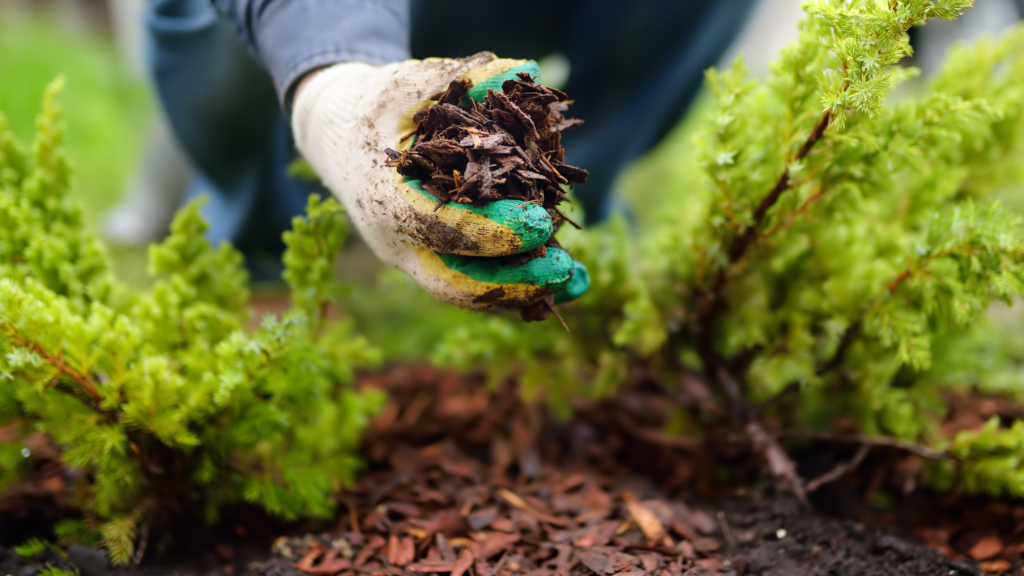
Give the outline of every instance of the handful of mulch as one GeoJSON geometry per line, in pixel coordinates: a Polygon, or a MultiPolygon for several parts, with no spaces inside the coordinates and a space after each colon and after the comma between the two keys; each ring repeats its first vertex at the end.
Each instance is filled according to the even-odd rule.
{"type": "MultiPolygon", "coordinates": [[[[535,83],[528,73],[517,73],[518,79],[504,81],[501,92],[489,88],[483,104],[465,97],[473,84],[464,78],[453,81],[446,90],[431,97],[437,103],[416,113],[414,120],[417,128],[402,138],[417,137],[415,145],[402,153],[387,148],[387,165],[396,168],[400,175],[420,180],[424,189],[438,200],[436,209],[450,202],[482,206],[497,200],[510,199],[537,203],[547,209],[556,230],[564,221],[579,227],[556,207],[567,198],[560,185],[586,182],[588,171],[564,163],[564,150],[561,144],[561,131],[583,122],[562,116],[571,102],[565,93],[535,83]]],[[[552,311],[551,301],[521,310],[524,320],[543,320],[552,311]]],[[[557,247],[553,236],[546,245],[524,254],[506,257],[513,265],[546,255],[546,247],[557,247]]]]}

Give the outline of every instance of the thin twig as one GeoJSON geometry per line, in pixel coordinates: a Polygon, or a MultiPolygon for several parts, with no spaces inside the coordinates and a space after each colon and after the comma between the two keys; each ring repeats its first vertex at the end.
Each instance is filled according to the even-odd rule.
{"type": "Polygon", "coordinates": [[[700,449],[701,443],[694,439],[678,436],[671,435],[656,429],[651,429],[643,428],[633,423],[624,412],[616,411],[613,416],[619,426],[628,434],[638,439],[657,445],[680,450],[692,452],[700,449]]]}
{"type": "Polygon", "coordinates": [[[545,156],[542,153],[540,156],[541,161],[560,179],[566,184],[569,182],[565,177],[560,174],[545,156]]]}
{"type": "Polygon", "coordinates": [[[913,272],[911,268],[907,268],[895,279],[889,284],[888,289],[889,293],[891,294],[895,293],[900,284],[912,276],[913,272]]]}
{"type": "Polygon", "coordinates": [[[561,218],[569,223],[577,229],[582,230],[582,226],[577,223],[564,214],[563,212],[556,207],[552,208],[561,218]]]}
{"type": "Polygon", "coordinates": [[[571,332],[568,326],[564,320],[559,313],[555,309],[553,304],[544,299],[542,301],[551,313],[560,321],[561,325],[565,328],[567,332],[571,332]]]}
{"type": "Polygon", "coordinates": [[[724,537],[731,551],[736,549],[737,543],[731,531],[725,515],[723,511],[719,510],[717,513],[717,518],[724,537]]]}
{"type": "Polygon", "coordinates": [[[784,399],[790,395],[800,390],[803,385],[803,380],[800,381],[792,382],[786,386],[780,391],[762,402],[756,407],[756,411],[759,415],[763,415],[768,409],[778,404],[784,399]]]}
{"type": "Polygon", "coordinates": [[[749,413],[745,410],[746,402],[743,392],[739,384],[733,376],[720,364],[716,364],[715,377],[733,404],[742,414],[742,418],[749,418],[749,413]]]}
{"type": "Polygon", "coordinates": [[[872,446],[896,448],[930,459],[948,459],[955,458],[951,453],[934,450],[912,442],[892,437],[875,437],[859,434],[848,434],[808,431],[803,430],[785,430],[777,432],[777,436],[781,438],[794,438],[838,443],[861,444],[872,446]]]}
{"type": "Polygon", "coordinates": [[[847,462],[842,462],[838,464],[829,471],[822,475],[809,481],[806,486],[807,492],[813,492],[824,485],[835,481],[857,468],[871,450],[872,446],[868,444],[862,444],[853,458],[847,462]]]}
{"type": "MultiPolygon", "coordinates": [[[[849,349],[860,333],[863,321],[858,320],[848,326],[841,337],[836,350],[831,359],[817,368],[815,372],[817,376],[822,376],[841,366],[844,361],[849,349]]],[[[800,390],[804,383],[802,380],[790,383],[780,391],[762,402],[755,410],[761,415],[768,409],[776,405],[791,394],[800,390]]]]}
{"type": "Polygon", "coordinates": [[[822,198],[823,198],[825,193],[823,188],[819,187],[819,189],[801,204],[798,209],[787,215],[786,219],[764,233],[764,237],[770,237],[789,227],[795,222],[796,218],[804,213],[822,198]]]}
{"type": "MultiPolygon", "coordinates": [[[[728,261],[718,269],[710,288],[698,305],[697,314],[699,328],[706,328],[717,311],[720,296],[726,282],[729,268],[743,257],[748,248],[756,242],[759,229],[768,212],[777,202],[781,195],[791,188],[791,176],[788,164],[771,190],[758,204],[754,212],[752,222],[741,231],[730,243],[727,251],[728,261]]],[[[832,119],[831,112],[825,112],[797,153],[792,162],[798,162],[804,159],[815,145],[821,140],[832,119]]]]}
{"type": "Polygon", "coordinates": [[[506,549],[492,573],[496,575],[499,574],[501,569],[504,565],[512,549],[506,549]]]}
{"type": "Polygon", "coordinates": [[[27,348],[31,350],[38,355],[47,363],[53,366],[60,372],[81,386],[82,388],[89,396],[98,401],[102,400],[102,396],[94,382],[86,376],[82,374],[67,364],[62,357],[49,354],[40,344],[26,340],[14,334],[12,339],[15,345],[27,348]]]}
{"type": "Polygon", "coordinates": [[[145,524],[141,527],[140,532],[139,543],[133,559],[133,564],[137,566],[141,565],[143,559],[148,546],[149,536],[149,528],[147,524],[145,524]]]}
{"type": "Polygon", "coordinates": [[[361,534],[361,530],[359,524],[358,515],[354,505],[349,497],[345,495],[341,495],[340,498],[341,502],[345,505],[347,509],[351,532],[358,534],[361,534]]]}
{"type": "Polygon", "coordinates": [[[758,419],[755,412],[750,408],[742,394],[739,384],[725,369],[719,366],[718,373],[718,380],[735,405],[742,410],[748,436],[753,444],[755,450],[764,457],[768,465],[769,470],[774,477],[785,482],[787,486],[801,502],[806,502],[806,493],[803,487],[803,481],[797,472],[796,467],[774,435],[767,431],[758,419]]]}
{"type": "Polygon", "coordinates": [[[404,142],[416,134],[418,130],[418,126],[410,130],[404,134],[400,135],[399,141],[400,143],[404,142]]]}
{"type": "Polygon", "coordinates": [[[799,475],[793,462],[779,443],[777,438],[766,430],[759,421],[754,420],[747,424],[747,433],[753,444],[755,449],[765,457],[770,471],[774,477],[782,479],[801,502],[806,502],[806,492],[803,485],[803,480],[799,475]]]}

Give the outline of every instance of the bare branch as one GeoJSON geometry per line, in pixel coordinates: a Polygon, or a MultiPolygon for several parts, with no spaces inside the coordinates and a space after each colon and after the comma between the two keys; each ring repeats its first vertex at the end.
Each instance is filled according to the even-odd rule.
{"type": "MultiPolygon", "coordinates": [[[[727,251],[728,258],[727,263],[720,267],[716,273],[710,288],[698,304],[696,325],[701,332],[706,334],[706,328],[710,327],[717,312],[721,293],[726,283],[729,268],[741,259],[749,247],[757,241],[759,229],[768,212],[777,202],[781,195],[791,188],[791,177],[789,166],[787,166],[769,193],[760,201],[753,214],[753,221],[732,240],[727,251]]],[[[791,162],[798,162],[804,159],[818,142],[823,138],[825,130],[831,125],[832,119],[831,112],[825,112],[791,162]]]]}
{"type": "Polygon", "coordinates": [[[719,382],[735,405],[741,412],[745,420],[747,434],[753,444],[755,451],[759,452],[766,460],[769,470],[774,477],[783,481],[787,486],[801,502],[806,502],[806,494],[803,484],[803,480],[797,472],[796,467],[776,438],[765,429],[747,403],[739,384],[725,369],[719,366],[717,374],[719,382]]]}
{"type": "Polygon", "coordinates": [[[933,450],[927,447],[905,440],[889,437],[875,437],[859,434],[846,434],[797,430],[786,430],[776,433],[781,438],[794,438],[839,443],[862,444],[872,446],[893,448],[906,451],[930,459],[950,459],[955,458],[951,453],[933,450]]]}
{"type": "Polygon", "coordinates": [[[808,492],[813,492],[822,486],[837,480],[857,468],[871,450],[871,445],[867,444],[862,444],[855,455],[850,461],[839,463],[828,472],[808,482],[806,488],[808,492]]]}
{"type": "Polygon", "coordinates": [[[20,335],[14,334],[12,338],[15,345],[31,350],[42,358],[47,363],[56,368],[59,372],[80,385],[84,392],[94,399],[98,401],[102,400],[102,396],[94,382],[86,376],[82,374],[67,364],[61,356],[51,354],[44,349],[40,344],[33,342],[21,337],[20,335]]]}
{"type": "Polygon", "coordinates": [[[806,492],[803,485],[803,481],[797,472],[795,465],[779,443],[776,437],[770,434],[759,421],[754,420],[748,423],[746,429],[755,449],[765,457],[770,471],[774,477],[783,480],[800,501],[806,502],[806,492]]]}

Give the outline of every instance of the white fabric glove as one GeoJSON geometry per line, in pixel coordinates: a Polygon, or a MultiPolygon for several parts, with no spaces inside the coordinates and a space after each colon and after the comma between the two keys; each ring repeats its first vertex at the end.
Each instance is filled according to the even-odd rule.
{"type": "Polygon", "coordinates": [[[463,308],[479,310],[529,306],[554,293],[557,302],[581,295],[589,284],[585,268],[559,249],[547,249],[548,255],[517,266],[503,264],[499,257],[529,251],[546,243],[553,230],[547,211],[538,205],[514,200],[501,200],[480,208],[451,202],[435,211],[436,199],[408,183],[392,168],[385,166],[385,149],[409,147],[411,138],[402,143],[400,138],[414,130],[413,113],[434,102],[426,99],[443,90],[456,78],[464,77],[473,81],[476,90],[497,89],[520,70],[538,74],[535,62],[500,59],[487,52],[459,60],[437,59],[404,61],[379,67],[355,62],[338,64],[318,72],[296,93],[292,125],[298,148],[326,185],[344,204],[357,229],[378,257],[406,272],[437,299],[463,308]]]}

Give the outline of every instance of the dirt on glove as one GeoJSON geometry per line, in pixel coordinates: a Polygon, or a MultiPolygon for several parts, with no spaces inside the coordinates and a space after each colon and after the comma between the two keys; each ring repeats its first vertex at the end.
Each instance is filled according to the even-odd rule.
{"type": "MultiPolygon", "coordinates": [[[[557,206],[568,199],[562,186],[587,181],[587,170],[565,164],[560,132],[583,122],[562,116],[571,102],[565,93],[536,83],[527,73],[518,73],[518,78],[505,81],[500,92],[489,88],[483,104],[466,97],[473,84],[468,79],[456,79],[444,91],[430,97],[438,103],[415,114],[416,130],[402,137],[402,141],[415,137],[415,145],[403,152],[387,149],[387,165],[395,168],[403,176],[421,181],[423,189],[438,200],[436,209],[450,202],[482,206],[497,200],[510,199],[537,203],[547,209],[556,230],[566,221],[576,226],[557,206]]],[[[546,255],[546,248],[558,246],[553,237],[546,245],[524,254],[507,257],[510,264],[518,264],[546,255]]],[[[542,302],[522,310],[524,320],[542,320],[550,314],[551,302],[542,302]]]]}

